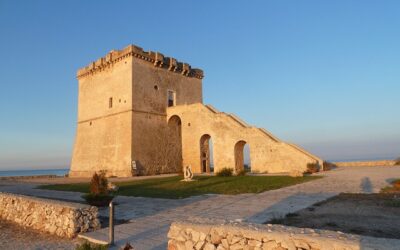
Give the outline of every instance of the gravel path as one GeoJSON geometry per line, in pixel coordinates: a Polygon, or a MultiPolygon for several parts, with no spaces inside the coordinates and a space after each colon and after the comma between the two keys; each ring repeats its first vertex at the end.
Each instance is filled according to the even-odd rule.
{"type": "Polygon", "coordinates": [[[18,226],[18,225],[2,220],[0,220],[0,243],[1,249],[16,250],[28,250],[32,249],[37,250],[47,249],[51,250],[58,249],[75,249],[75,245],[80,243],[83,240],[75,239],[72,240],[60,238],[49,234],[42,233],[18,226]]]}

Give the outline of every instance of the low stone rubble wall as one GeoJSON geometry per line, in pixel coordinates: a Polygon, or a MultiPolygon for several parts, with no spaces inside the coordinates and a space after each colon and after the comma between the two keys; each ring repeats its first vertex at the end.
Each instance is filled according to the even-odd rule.
{"type": "Polygon", "coordinates": [[[342,162],[334,162],[334,164],[338,167],[365,167],[384,166],[394,166],[396,165],[396,161],[392,160],[382,160],[378,161],[360,161],[342,162]]]}
{"type": "Polygon", "coordinates": [[[242,223],[222,222],[206,222],[176,222],[171,225],[168,235],[168,250],[194,249],[219,250],[229,249],[232,250],[238,249],[279,250],[345,250],[366,249],[397,249],[400,245],[400,240],[368,237],[354,235],[324,230],[317,230],[276,225],[259,225],[242,223]]]}
{"type": "Polygon", "coordinates": [[[0,177],[0,180],[20,180],[33,179],[50,178],[63,178],[63,176],[51,175],[33,175],[29,176],[4,176],[0,177]]]}
{"type": "Polygon", "coordinates": [[[11,221],[23,226],[63,237],[71,238],[75,237],[78,233],[85,232],[100,228],[100,223],[98,219],[98,208],[82,204],[52,200],[20,195],[5,193],[0,192],[0,219],[11,221]]]}

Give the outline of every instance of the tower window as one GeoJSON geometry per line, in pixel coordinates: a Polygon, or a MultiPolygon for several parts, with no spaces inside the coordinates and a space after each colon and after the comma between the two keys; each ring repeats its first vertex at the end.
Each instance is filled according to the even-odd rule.
{"type": "Polygon", "coordinates": [[[168,90],[168,107],[175,106],[176,104],[176,93],[174,91],[168,90]]]}
{"type": "Polygon", "coordinates": [[[109,99],[109,108],[112,108],[113,104],[113,99],[111,96],[109,99]]]}

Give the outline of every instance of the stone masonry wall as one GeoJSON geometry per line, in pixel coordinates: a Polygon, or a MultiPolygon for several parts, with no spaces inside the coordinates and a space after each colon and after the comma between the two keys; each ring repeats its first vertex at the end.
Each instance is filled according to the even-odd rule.
{"type": "Polygon", "coordinates": [[[237,249],[266,250],[336,250],[375,249],[397,249],[400,244],[400,240],[368,237],[346,234],[339,232],[290,227],[278,225],[259,225],[240,223],[219,223],[215,222],[209,223],[178,222],[171,225],[168,235],[168,249],[173,250],[190,249],[221,250],[228,249],[233,250],[237,249]]]}
{"type": "Polygon", "coordinates": [[[322,165],[323,160],[306,151],[295,145],[286,143],[280,140],[267,131],[247,124],[234,115],[221,112],[209,105],[204,105],[200,103],[185,105],[170,107],[167,110],[168,119],[175,116],[179,117],[181,121],[182,141],[183,166],[191,165],[194,173],[202,173],[201,149],[200,144],[201,139],[204,135],[208,135],[211,139],[213,144],[212,150],[213,152],[214,172],[218,172],[221,168],[235,168],[236,162],[235,146],[239,142],[244,142],[249,145],[250,153],[250,157],[251,171],[255,173],[279,173],[306,172],[308,163],[318,163],[322,165]]]}
{"type": "MultiPolygon", "coordinates": [[[[139,47],[131,45],[121,50],[114,50],[96,61],[77,71],[79,91],[78,100],[78,121],[69,177],[90,177],[97,171],[106,170],[108,176],[128,177],[137,174],[148,174],[176,172],[166,167],[164,161],[153,160],[160,157],[167,158],[160,153],[168,150],[161,138],[169,136],[162,132],[167,125],[166,114],[169,92],[175,97],[174,105],[202,102],[202,86],[203,70],[192,68],[189,64],[178,61],[171,57],[164,57],[160,52],[144,51],[139,47]]],[[[182,168],[178,166],[180,172],[182,168]]]]}
{"type": "Polygon", "coordinates": [[[75,203],[65,202],[19,195],[0,192],[0,219],[8,220],[23,226],[32,228],[32,229],[45,232],[63,237],[71,238],[75,237],[78,233],[85,232],[100,228],[100,223],[97,217],[98,209],[96,207],[75,203]]]}
{"type": "Polygon", "coordinates": [[[392,166],[396,165],[396,161],[392,160],[382,160],[378,161],[361,161],[343,162],[334,162],[335,165],[339,167],[359,167],[378,166],[392,166]]]}

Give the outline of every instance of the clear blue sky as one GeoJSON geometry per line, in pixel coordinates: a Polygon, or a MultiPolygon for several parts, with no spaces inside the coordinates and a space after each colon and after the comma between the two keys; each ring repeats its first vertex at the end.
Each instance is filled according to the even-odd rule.
{"type": "Polygon", "coordinates": [[[293,142],[328,160],[394,158],[400,154],[400,1],[339,0],[335,1],[212,1],[98,1],[34,1],[0,0],[0,116],[0,169],[65,167],[69,164],[74,139],[77,110],[77,89],[76,70],[112,50],[122,48],[129,44],[136,44],[146,49],[155,50],[189,63],[204,70],[204,101],[223,111],[234,113],[251,124],[265,128],[283,140],[293,142]]]}

